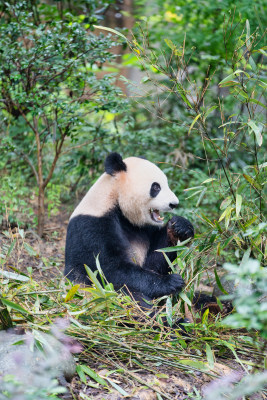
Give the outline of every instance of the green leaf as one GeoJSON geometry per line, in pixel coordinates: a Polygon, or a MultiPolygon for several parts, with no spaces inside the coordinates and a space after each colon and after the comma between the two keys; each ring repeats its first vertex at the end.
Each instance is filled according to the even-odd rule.
{"type": "Polygon", "coordinates": [[[184,365],[186,365],[195,369],[205,372],[209,371],[209,368],[207,364],[201,361],[197,361],[186,359],[180,359],[179,362],[180,363],[184,365]]]}
{"type": "Polygon", "coordinates": [[[207,359],[210,369],[213,369],[214,365],[214,358],[213,353],[211,349],[211,348],[207,342],[206,345],[206,353],[207,359]]]}
{"type": "Polygon", "coordinates": [[[94,371],[87,366],[81,364],[80,367],[81,371],[82,371],[89,376],[94,380],[100,384],[104,386],[107,386],[107,382],[94,371]]]}
{"type": "Polygon", "coordinates": [[[111,379],[107,377],[104,378],[119,392],[119,393],[124,396],[130,397],[130,395],[121,387],[117,384],[111,379]]]}
{"type": "Polygon", "coordinates": [[[107,31],[111,33],[115,34],[122,37],[123,38],[127,41],[129,40],[121,33],[111,28],[106,27],[102,26],[94,25],[93,24],[94,28],[107,31]]]}
{"type": "Polygon", "coordinates": [[[249,175],[245,174],[243,174],[243,176],[255,189],[260,191],[262,190],[262,186],[251,177],[249,175]]]}
{"type": "Polygon", "coordinates": [[[207,308],[204,313],[202,317],[202,324],[205,325],[208,319],[209,313],[209,308],[207,308]]]}
{"type": "Polygon", "coordinates": [[[12,272],[7,271],[0,269],[0,275],[4,276],[6,278],[16,280],[22,282],[26,282],[30,280],[30,278],[24,275],[19,274],[12,272]]]}
{"type": "Polygon", "coordinates": [[[186,93],[184,89],[180,83],[177,83],[177,87],[178,93],[179,93],[181,97],[188,106],[192,109],[192,105],[191,104],[187,98],[186,93]]]}
{"type": "Polygon", "coordinates": [[[201,215],[204,220],[212,227],[214,227],[214,223],[212,223],[212,221],[201,212],[201,215]]]}
{"type": "Polygon", "coordinates": [[[86,384],[87,380],[85,374],[80,365],[77,365],[76,370],[76,371],[80,378],[83,383],[86,384]]]}
{"type": "Polygon", "coordinates": [[[23,313],[30,314],[28,310],[25,309],[19,305],[11,301],[4,298],[1,298],[2,303],[11,308],[19,312],[23,313]]]}
{"type": "Polygon", "coordinates": [[[215,105],[213,106],[206,111],[205,112],[205,117],[207,117],[211,112],[217,108],[219,107],[215,105]]]}
{"type": "Polygon", "coordinates": [[[242,70],[239,69],[233,72],[233,73],[229,75],[225,78],[218,84],[221,86],[226,86],[226,84],[232,81],[233,85],[234,84],[239,84],[239,82],[235,81],[233,81],[232,80],[235,76],[239,76],[241,73],[246,75],[248,78],[250,77],[248,73],[247,73],[242,70]]]}
{"type": "Polygon", "coordinates": [[[222,220],[228,216],[229,216],[229,212],[231,212],[232,208],[230,204],[224,211],[221,215],[218,221],[219,222],[223,221],[222,220]]]}
{"type": "Polygon", "coordinates": [[[236,214],[238,218],[240,213],[242,202],[242,196],[238,194],[236,194],[236,214]]]}
{"type": "Polygon", "coordinates": [[[261,133],[261,129],[257,126],[253,120],[251,120],[247,123],[248,125],[252,130],[255,134],[256,139],[259,146],[261,146],[263,141],[262,135],[261,133]]]}
{"type": "Polygon", "coordinates": [[[258,218],[257,216],[254,216],[246,222],[243,226],[245,228],[246,228],[255,222],[258,218]]]}
{"type": "Polygon", "coordinates": [[[191,124],[189,129],[188,134],[189,135],[193,127],[198,119],[200,118],[201,114],[201,113],[196,116],[191,124]]]}
{"type": "Polygon", "coordinates": [[[176,48],[176,47],[171,40],[167,38],[168,39],[164,39],[164,40],[169,48],[174,51],[176,48]]]}
{"type": "Polygon", "coordinates": [[[251,97],[248,101],[248,102],[256,104],[264,108],[267,108],[266,104],[263,103],[255,99],[251,99],[251,97]]]}
{"type": "Polygon", "coordinates": [[[170,297],[168,297],[166,303],[166,315],[167,321],[170,326],[171,328],[172,326],[172,322],[173,324],[172,317],[172,301],[170,297]]]}
{"type": "Polygon", "coordinates": [[[196,206],[197,208],[200,204],[207,190],[207,187],[205,187],[202,191],[200,195],[196,204],[196,206]]]}
{"type": "Polygon", "coordinates": [[[2,329],[4,329],[6,330],[12,327],[13,325],[13,323],[9,313],[6,307],[1,300],[1,297],[0,300],[0,320],[2,324],[2,329]]]}
{"type": "Polygon", "coordinates": [[[78,290],[80,286],[80,284],[76,284],[78,285],[74,285],[68,292],[65,298],[64,302],[67,302],[72,299],[78,290]]]}
{"type": "Polygon", "coordinates": [[[184,292],[181,292],[179,295],[180,299],[181,297],[183,301],[184,299],[185,303],[187,303],[191,308],[192,304],[190,300],[184,292]]]}
{"type": "Polygon", "coordinates": [[[37,256],[37,253],[28,243],[24,242],[23,244],[25,249],[30,256],[37,256]]]}
{"type": "Polygon", "coordinates": [[[217,180],[216,178],[210,178],[206,179],[206,180],[202,182],[202,184],[207,183],[214,181],[218,181],[217,180]]]}
{"type": "Polygon", "coordinates": [[[96,277],[94,273],[88,266],[84,264],[84,266],[89,277],[92,282],[95,286],[100,292],[103,296],[104,298],[105,296],[105,292],[103,288],[96,277]]]}
{"type": "Polygon", "coordinates": [[[248,262],[251,252],[251,248],[249,247],[245,252],[243,256],[240,264],[240,268],[248,262]]]}
{"type": "Polygon", "coordinates": [[[227,296],[228,294],[228,293],[223,287],[220,280],[219,276],[218,276],[216,268],[214,270],[216,282],[218,286],[222,293],[226,294],[227,296]]]}
{"type": "Polygon", "coordinates": [[[221,210],[226,208],[232,203],[232,199],[229,195],[229,197],[226,197],[222,202],[220,206],[220,208],[221,210]]]}
{"type": "Polygon", "coordinates": [[[6,257],[7,259],[11,253],[12,252],[17,241],[17,239],[15,239],[11,244],[7,252],[6,257]]]}
{"type": "Polygon", "coordinates": [[[217,222],[219,221],[214,220],[214,222],[219,232],[222,233],[223,231],[219,223],[217,222]]]}

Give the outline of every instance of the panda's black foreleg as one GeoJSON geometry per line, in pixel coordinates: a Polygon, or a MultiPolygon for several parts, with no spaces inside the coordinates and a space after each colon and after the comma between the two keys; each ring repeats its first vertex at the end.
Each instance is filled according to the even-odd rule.
{"type": "Polygon", "coordinates": [[[175,293],[179,293],[184,285],[184,281],[178,274],[162,275],[145,269],[133,263],[122,260],[114,260],[109,259],[109,264],[101,263],[101,255],[100,257],[100,263],[102,266],[103,271],[108,281],[113,283],[113,285],[117,288],[125,286],[132,292],[139,292],[153,299],[175,293]]]}
{"type": "MultiPolygon", "coordinates": [[[[167,225],[166,225],[160,229],[155,229],[150,231],[150,245],[143,267],[148,270],[153,271],[162,275],[167,275],[171,270],[162,252],[157,251],[160,249],[165,248],[172,246],[172,244],[168,237],[167,229],[167,225]]],[[[171,262],[175,260],[176,256],[176,252],[168,252],[168,257],[171,262]]]]}
{"type": "Polygon", "coordinates": [[[173,245],[177,244],[178,239],[181,242],[194,237],[194,228],[191,222],[185,218],[180,216],[173,216],[167,225],[167,233],[169,240],[172,244],[173,245]]]}

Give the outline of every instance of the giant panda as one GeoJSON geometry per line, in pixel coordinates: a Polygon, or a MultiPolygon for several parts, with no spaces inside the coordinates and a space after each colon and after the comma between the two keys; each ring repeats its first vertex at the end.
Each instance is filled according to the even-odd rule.
{"type": "MultiPolygon", "coordinates": [[[[105,160],[105,171],[90,189],[71,215],[67,230],[65,254],[65,274],[72,282],[90,284],[84,265],[89,266],[94,272],[96,268],[96,257],[99,256],[99,261],[103,272],[108,282],[111,282],[116,290],[125,287],[144,307],[143,299],[148,305],[150,300],[167,295],[178,293],[183,289],[184,282],[180,274],[172,274],[164,255],[156,250],[170,246],[176,245],[178,240],[182,241],[195,235],[192,224],[183,217],[173,216],[169,222],[164,224],[163,212],[172,212],[178,205],[178,198],[169,188],[166,175],[153,163],[145,159],[137,157],[131,157],[124,159],[117,153],[111,153],[105,160]]],[[[171,252],[167,255],[172,262],[176,257],[176,252],[171,252]]]]}

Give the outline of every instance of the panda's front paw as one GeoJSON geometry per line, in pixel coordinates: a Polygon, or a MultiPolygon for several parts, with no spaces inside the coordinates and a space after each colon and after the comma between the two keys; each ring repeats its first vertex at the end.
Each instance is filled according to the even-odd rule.
{"type": "Polygon", "coordinates": [[[194,237],[194,230],[193,226],[190,221],[189,222],[186,218],[179,216],[173,216],[169,222],[168,223],[167,227],[168,237],[171,244],[173,245],[177,244],[178,239],[181,242],[194,237]]]}
{"type": "Polygon", "coordinates": [[[166,294],[172,294],[179,293],[182,289],[184,287],[185,283],[183,279],[180,275],[176,274],[168,274],[170,275],[166,276],[166,294]]]}

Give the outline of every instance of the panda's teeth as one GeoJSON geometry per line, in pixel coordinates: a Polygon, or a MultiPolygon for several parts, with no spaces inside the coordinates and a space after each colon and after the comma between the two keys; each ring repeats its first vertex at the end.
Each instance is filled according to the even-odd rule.
{"type": "Polygon", "coordinates": [[[153,220],[157,222],[162,222],[164,219],[164,217],[161,217],[159,212],[160,211],[152,208],[150,208],[150,213],[153,220]]]}

